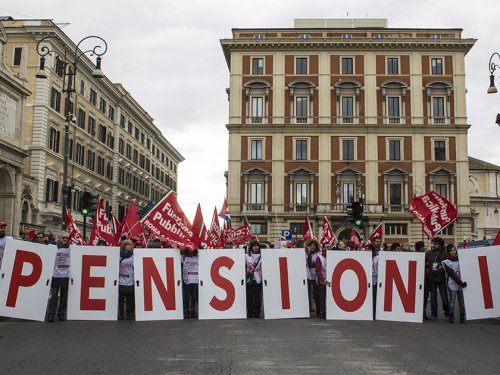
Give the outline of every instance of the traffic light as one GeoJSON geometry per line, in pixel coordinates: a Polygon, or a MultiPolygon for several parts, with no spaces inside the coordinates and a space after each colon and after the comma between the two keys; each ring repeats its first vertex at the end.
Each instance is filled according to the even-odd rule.
{"type": "Polygon", "coordinates": [[[94,192],[90,193],[89,211],[89,215],[90,217],[94,217],[100,198],[99,197],[99,193],[92,193],[94,192]]]}
{"type": "Polygon", "coordinates": [[[361,201],[357,201],[352,203],[352,216],[354,224],[359,227],[362,227],[363,206],[363,205],[361,201]]]}
{"type": "Polygon", "coordinates": [[[91,193],[89,192],[83,192],[80,197],[80,202],[81,212],[84,216],[88,215],[90,206],[91,197],[91,193]]]}

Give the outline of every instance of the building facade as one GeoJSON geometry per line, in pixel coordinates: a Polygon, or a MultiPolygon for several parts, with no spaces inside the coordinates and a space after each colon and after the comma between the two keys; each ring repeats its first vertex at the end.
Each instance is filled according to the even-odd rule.
{"type": "MultiPolygon", "coordinates": [[[[68,170],[68,205],[77,224],[82,224],[83,217],[80,213],[80,195],[86,191],[99,193],[105,204],[120,219],[124,216],[130,202],[134,199],[138,208],[145,206],[149,201],[156,201],[170,190],[177,191],[177,168],[183,157],[169,142],[155,125],[153,119],[134,99],[121,84],[113,83],[107,78],[97,79],[91,75],[96,66],[85,53],[78,60],[74,91],[69,106],[65,106],[67,63],[71,63],[76,45],[52,20],[25,20],[3,19],[2,24],[6,34],[5,59],[8,66],[32,94],[24,102],[21,146],[28,155],[24,160],[24,172],[36,181],[33,214],[22,218],[29,223],[43,226],[49,231],[56,231],[61,227],[64,151],[64,136],[65,120],[69,119],[68,170]],[[40,58],[37,48],[38,41],[48,36],[40,46],[56,52],[46,55],[45,68],[48,78],[44,79],[35,77],[40,65],[40,58]]],[[[21,210],[18,204],[15,209],[21,210]]],[[[83,43],[81,49],[86,48],[83,43]]]]}
{"type": "Polygon", "coordinates": [[[500,166],[492,164],[469,156],[469,187],[472,221],[470,238],[474,240],[490,239],[494,239],[500,227],[500,166]]]}
{"type": "Polygon", "coordinates": [[[386,20],[328,20],[296,20],[294,29],[232,29],[232,39],[220,40],[230,73],[229,102],[229,154],[227,180],[227,196],[232,217],[237,222],[247,217],[255,234],[272,241],[278,237],[281,229],[291,229],[296,236],[301,237],[305,215],[311,220],[317,233],[324,216],[328,217],[338,238],[349,237],[352,227],[346,220],[346,204],[359,200],[364,202],[363,227],[354,229],[362,236],[383,221],[385,242],[413,242],[422,238],[421,226],[407,210],[411,197],[433,190],[449,199],[458,208],[458,219],[440,234],[449,242],[461,240],[471,229],[467,143],[468,125],[467,121],[464,58],[476,40],[462,38],[460,29],[390,29],[386,20]]]}

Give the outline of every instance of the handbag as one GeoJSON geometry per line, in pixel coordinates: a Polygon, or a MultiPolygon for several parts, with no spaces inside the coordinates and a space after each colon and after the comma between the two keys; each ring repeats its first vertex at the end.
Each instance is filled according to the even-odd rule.
{"type": "Polygon", "coordinates": [[[247,273],[246,280],[246,285],[251,285],[254,281],[254,274],[252,271],[251,273],[247,273]]]}

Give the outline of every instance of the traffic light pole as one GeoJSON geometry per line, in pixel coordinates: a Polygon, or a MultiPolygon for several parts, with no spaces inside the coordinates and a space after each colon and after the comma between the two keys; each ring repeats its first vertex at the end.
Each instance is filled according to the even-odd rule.
{"type": "Polygon", "coordinates": [[[86,230],[87,224],[87,216],[85,213],[83,216],[83,237],[85,242],[87,242],[86,230]]]}

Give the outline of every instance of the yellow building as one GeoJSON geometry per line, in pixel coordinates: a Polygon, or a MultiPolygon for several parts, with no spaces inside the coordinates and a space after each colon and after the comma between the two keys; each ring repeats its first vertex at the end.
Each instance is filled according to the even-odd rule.
{"type": "MultiPolygon", "coordinates": [[[[78,62],[74,90],[70,111],[65,106],[66,96],[64,78],[68,72],[64,57],[68,58],[67,62],[72,62],[76,45],[52,20],[16,20],[9,18],[1,21],[5,34],[5,60],[8,67],[32,94],[25,100],[23,124],[22,147],[30,155],[24,159],[24,173],[37,180],[32,215],[24,215],[22,220],[45,227],[50,231],[56,231],[61,227],[64,136],[66,113],[73,112],[70,119],[68,179],[68,204],[76,221],[81,224],[83,219],[80,213],[80,195],[86,191],[99,193],[107,208],[111,209],[120,220],[123,216],[133,198],[140,209],[151,200],[155,201],[171,189],[177,191],[177,166],[184,158],[169,142],[155,125],[153,119],[120,84],[111,82],[107,77],[100,79],[91,76],[96,64],[87,55],[83,55],[78,62]],[[46,56],[45,67],[48,79],[35,78],[40,65],[40,56],[37,52],[37,42],[48,36],[53,36],[40,44],[55,52],[46,56]]],[[[81,48],[86,48],[85,42],[81,48]]]]}
{"type": "Polygon", "coordinates": [[[295,28],[233,29],[231,39],[220,40],[229,70],[229,154],[227,180],[227,196],[232,217],[237,223],[246,216],[260,239],[275,240],[283,229],[290,229],[300,237],[305,215],[309,216],[317,233],[324,216],[329,218],[338,237],[348,237],[352,226],[346,222],[346,204],[359,200],[364,201],[364,220],[361,232],[367,233],[380,222],[384,222],[384,242],[413,242],[422,238],[421,226],[407,210],[411,197],[433,190],[449,199],[459,210],[458,220],[440,233],[448,242],[462,240],[464,235],[470,233],[471,221],[468,181],[467,124],[464,58],[476,40],[462,38],[462,29],[395,29],[387,27],[387,21],[379,19],[321,20],[295,20],[295,28]]]}

